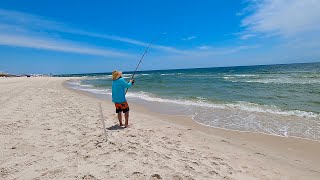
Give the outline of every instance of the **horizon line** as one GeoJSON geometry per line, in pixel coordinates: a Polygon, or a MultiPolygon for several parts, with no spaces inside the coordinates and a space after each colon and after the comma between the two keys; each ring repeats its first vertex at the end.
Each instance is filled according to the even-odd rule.
{"type": "MultiPolygon", "coordinates": [[[[159,71],[166,71],[183,70],[198,69],[202,69],[219,68],[225,68],[240,67],[244,67],[259,66],[263,66],[280,65],[285,65],[302,64],[307,64],[320,63],[320,61],[316,61],[312,62],[301,62],[289,63],[271,64],[265,64],[249,65],[245,65],[225,66],[207,67],[203,67],[187,68],[169,69],[159,69],[143,70],[139,70],[135,72],[142,72],[159,71]]],[[[86,73],[80,73],[62,74],[53,74],[53,76],[60,77],[58,76],[76,75],[81,75],[86,74],[90,75],[95,74],[107,74],[112,73],[111,71],[109,72],[104,72],[86,73]]],[[[123,73],[130,73],[135,71],[123,71],[123,73]]]]}

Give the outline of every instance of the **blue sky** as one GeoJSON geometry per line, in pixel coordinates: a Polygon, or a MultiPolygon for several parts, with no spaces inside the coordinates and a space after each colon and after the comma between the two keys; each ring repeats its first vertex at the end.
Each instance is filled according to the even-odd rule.
{"type": "Polygon", "coordinates": [[[144,50],[150,41],[155,38],[155,43],[145,58],[140,70],[227,66],[308,62],[320,62],[320,1],[316,0],[236,0],[171,1],[167,0],[157,1],[71,1],[30,1],[9,0],[0,2],[0,72],[19,73],[52,73],[57,74],[66,73],[109,72],[115,69],[126,71],[133,70],[144,50]]]}

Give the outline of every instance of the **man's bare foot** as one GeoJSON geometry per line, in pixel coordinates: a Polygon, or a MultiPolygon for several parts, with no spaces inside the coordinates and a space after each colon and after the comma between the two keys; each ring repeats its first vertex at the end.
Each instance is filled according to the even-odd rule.
{"type": "Polygon", "coordinates": [[[125,124],[125,128],[128,128],[130,126],[127,124],[125,124]]]}

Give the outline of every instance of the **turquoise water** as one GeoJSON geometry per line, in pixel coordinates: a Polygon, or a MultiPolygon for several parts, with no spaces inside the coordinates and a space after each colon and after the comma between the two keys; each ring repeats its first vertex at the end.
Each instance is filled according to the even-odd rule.
{"type": "MultiPolygon", "coordinates": [[[[320,139],[319,131],[320,129],[320,63],[277,65],[232,67],[176,70],[148,71],[138,72],[135,77],[136,84],[132,87],[127,95],[129,100],[151,107],[150,110],[159,111],[166,113],[189,115],[193,120],[204,125],[221,128],[244,131],[250,131],[285,136],[293,136],[318,140],[320,139]]],[[[87,74],[79,75],[87,78],[73,83],[73,87],[79,89],[106,96],[110,96],[111,83],[110,74],[87,74]]],[[[123,77],[129,80],[131,73],[124,73],[123,77]]]]}

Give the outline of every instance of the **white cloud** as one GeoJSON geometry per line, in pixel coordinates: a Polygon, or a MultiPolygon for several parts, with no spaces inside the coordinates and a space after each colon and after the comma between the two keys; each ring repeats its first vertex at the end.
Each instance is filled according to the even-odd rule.
{"type": "Polygon", "coordinates": [[[181,59],[179,60],[188,59],[193,59],[206,58],[210,58],[214,59],[214,58],[219,56],[230,55],[238,53],[242,51],[243,51],[256,48],[259,46],[255,45],[249,46],[241,45],[239,46],[222,47],[202,46],[198,47],[198,49],[194,49],[186,51],[185,54],[171,54],[163,56],[163,59],[181,59]]]}
{"type": "Polygon", "coordinates": [[[242,26],[246,28],[247,31],[254,33],[262,33],[268,35],[279,35],[285,37],[290,37],[301,33],[314,32],[320,30],[320,1],[318,0],[251,0],[252,8],[248,8],[253,10],[252,14],[244,18],[242,22],[242,26]]]}
{"type": "MultiPolygon", "coordinates": [[[[92,37],[109,40],[116,41],[147,47],[149,44],[149,42],[145,42],[125,37],[121,37],[112,35],[102,34],[81,30],[73,27],[68,26],[62,23],[47,19],[43,17],[30,14],[16,11],[11,11],[3,9],[0,9],[0,31],[2,27],[10,27],[9,31],[14,30],[18,30],[26,32],[52,32],[50,31],[57,32],[68,33],[78,35],[92,37]]],[[[169,46],[165,46],[154,44],[152,48],[172,53],[184,53],[184,51],[169,46]]]]}
{"type": "Polygon", "coordinates": [[[239,39],[246,40],[250,38],[257,36],[253,34],[244,34],[239,37],[241,38],[239,39]]]}
{"type": "MultiPolygon", "coordinates": [[[[110,40],[118,41],[136,45],[141,46],[147,47],[148,46],[150,42],[145,42],[132,39],[124,37],[122,37],[111,35],[101,34],[84,31],[77,30],[73,29],[65,29],[61,31],[72,33],[82,35],[84,36],[95,37],[110,40]]],[[[184,51],[182,50],[177,49],[173,47],[167,46],[165,46],[154,44],[153,43],[152,48],[160,50],[165,51],[172,53],[184,53],[184,51]]],[[[160,34],[159,36],[158,40],[160,38],[160,34]]]]}
{"type": "Polygon", "coordinates": [[[110,57],[132,57],[133,55],[113,49],[109,49],[98,47],[92,45],[74,41],[60,39],[56,37],[56,36],[52,31],[62,31],[66,32],[68,31],[72,31],[72,29],[60,23],[53,21],[47,20],[41,17],[36,16],[25,13],[0,9],[0,45],[21,47],[50,50],[54,51],[67,52],[99,56],[110,57]]]}
{"type": "Polygon", "coordinates": [[[0,45],[23,47],[38,49],[52,50],[53,51],[68,52],[82,54],[93,55],[97,56],[114,57],[135,57],[135,56],[125,53],[117,51],[100,48],[82,44],[75,42],[63,40],[52,39],[40,37],[34,37],[22,35],[12,34],[1,34],[0,32],[0,45]]]}
{"type": "Polygon", "coordinates": [[[263,61],[269,61],[264,57],[269,57],[270,60],[277,60],[288,63],[289,62],[302,62],[319,61],[320,55],[319,50],[320,46],[319,42],[320,32],[320,0],[247,0],[248,4],[243,13],[247,14],[242,21],[242,26],[245,30],[236,34],[242,39],[248,39],[248,35],[255,35],[257,41],[263,43],[267,49],[257,55],[257,58],[265,60],[263,61]]]}
{"type": "Polygon", "coordinates": [[[203,50],[207,50],[211,47],[209,46],[204,46],[206,45],[202,46],[199,46],[198,49],[203,50]]]}
{"type": "Polygon", "coordinates": [[[182,40],[186,41],[198,38],[195,36],[188,36],[190,37],[182,38],[182,40]]]}

